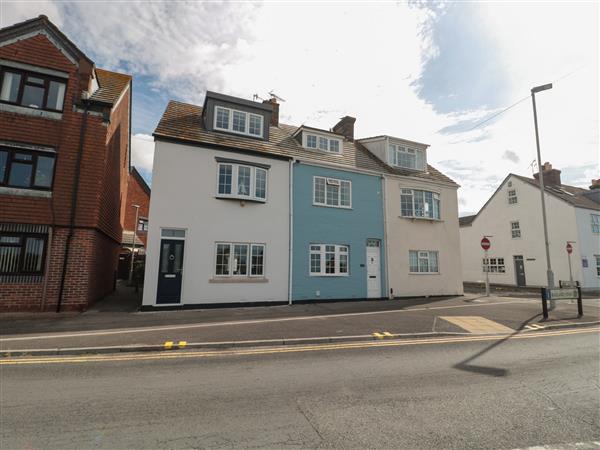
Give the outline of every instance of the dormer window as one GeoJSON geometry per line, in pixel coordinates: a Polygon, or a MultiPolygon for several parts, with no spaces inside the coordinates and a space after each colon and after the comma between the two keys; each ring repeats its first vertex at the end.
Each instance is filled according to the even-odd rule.
{"type": "Polygon", "coordinates": [[[253,114],[248,112],[227,108],[220,106],[215,106],[214,125],[214,129],[255,137],[263,137],[263,116],[258,114],[253,114]]]}
{"type": "Polygon", "coordinates": [[[389,165],[408,169],[426,171],[425,154],[423,150],[411,148],[395,144],[389,144],[389,165]]]}
{"type": "Polygon", "coordinates": [[[329,137],[305,132],[303,135],[303,146],[309,149],[318,150],[337,154],[341,153],[341,139],[337,138],[329,137]]]}

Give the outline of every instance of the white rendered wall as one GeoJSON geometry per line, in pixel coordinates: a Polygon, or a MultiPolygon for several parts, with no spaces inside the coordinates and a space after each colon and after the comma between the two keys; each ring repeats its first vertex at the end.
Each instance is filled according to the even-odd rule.
{"type": "Polygon", "coordinates": [[[463,291],[459,236],[457,194],[456,188],[434,183],[406,178],[386,177],[386,203],[388,270],[389,284],[393,291],[395,297],[442,295],[461,295],[463,291]],[[400,199],[402,188],[407,188],[432,191],[440,194],[441,206],[440,221],[420,219],[401,218],[400,199]],[[438,251],[439,274],[411,274],[409,268],[409,250],[423,250],[438,251]]]}
{"type": "MultiPolygon", "coordinates": [[[[470,226],[460,227],[461,249],[464,281],[481,282],[486,279],[482,269],[483,251],[480,246],[481,238],[485,235],[491,235],[491,248],[488,253],[490,258],[504,257],[505,261],[506,273],[490,273],[490,283],[516,285],[513,255],[522,255],[524,260],[526,281],[527,286],[547,286],[546,262],[540,193],[538,188],[515,177],[510,176],[480,212],[470,226]],[[522,238],[511,238],[511,222],[519,220],[522,238]],[[508,189],[515,189],[518,197],[518,204],[508,205],[508,189]],[[507,186],[509,180],[514,184],[511,188],[507,186]]],[[[576,241],[578,236],[575,218],[575,208],[566,202],[546,193],[545,198],[547,213],[551,260],[556,286],[559,280],[569,280],[569,274],[567,254],[565,249],[567,241],[576,241]]],[[[573,264],[573,280],[581,280],[580,264],[573,264]]],[[[575,246],[571,261],[580,261],[579,249],[575,246]]]]}
{"type": "Polygon", "coordinates": [[[576,208],[575,211],[579,235],[577,241],[573,246],[579,250],[580,255],[579,259],[572,257],[572,262],[573,266],[580,266],[582,273],[582,287],[590,289],[600,289],[600,278],[597,274],[595,255],[600,255],[600,234],[592,233],[591,222],[591,214],[600,214],[600,211],[580,208],[576,208]],[[581,261],[586,258],[588,267],[584,268],[581,261]]]}
{"type": "Polygon", "coordinates": [[[155,150],[143,302],[144,305],[155,305],[161,228],[181,228],[186,229],[181,304],[281,301],[286,301],[288,288],[289,204],[289,163],[284,160],[259,157],[246,154],[158,141],[155,145],[155,150]],[[269,165],[267,203],[241,202],[237,200],[215,198],[217,183],[217,156],[219,157],[269,165]],[[266,281],[248,280],[215,281],[215,242],[266,243],[265,274],[266,281]]]}

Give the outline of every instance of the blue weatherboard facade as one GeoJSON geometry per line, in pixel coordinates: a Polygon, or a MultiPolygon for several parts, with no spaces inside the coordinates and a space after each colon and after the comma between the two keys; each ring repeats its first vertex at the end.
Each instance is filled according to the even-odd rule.
{"type": "Polygon", "coordinates": [[[293,245],[292,300],[331,299],[360,299],[367,298],[367,282],[366,249],[367,239],[380,239],[380,266],[381,296],[386,297],[384,224],[382,186],[381,177],[370,175],[296,163],[293,172],[293,245]],[[333,244],[349,246],[349,276],[310,276],[310,244],[333,244]],[[314,176],[319,176],[351,181],[352,209],[347,209],[313,205],[313,180],[314,176]]]}

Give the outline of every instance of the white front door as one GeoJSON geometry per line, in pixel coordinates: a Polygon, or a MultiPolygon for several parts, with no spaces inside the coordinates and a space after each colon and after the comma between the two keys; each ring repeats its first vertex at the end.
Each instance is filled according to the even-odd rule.
{"type": "Polygon", "coordinates": [[[367,266],[367,298],[381,298],[380,262],[380,240],[368,239],[367,242],[366,252],[367,266]]]}

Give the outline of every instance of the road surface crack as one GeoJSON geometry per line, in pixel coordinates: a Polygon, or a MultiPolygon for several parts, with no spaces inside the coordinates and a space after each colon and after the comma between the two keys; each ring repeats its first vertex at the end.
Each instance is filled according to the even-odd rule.
{"type": "Polygon", "coordinates": [[[325,439],[321,434],[320,432],[310,419],[307,414],[302,408],[298,402],[296,400],[296,405],[298,410],[302,415],[314,431],[319,437],[321,441],[325,441],[325,439]]]}

